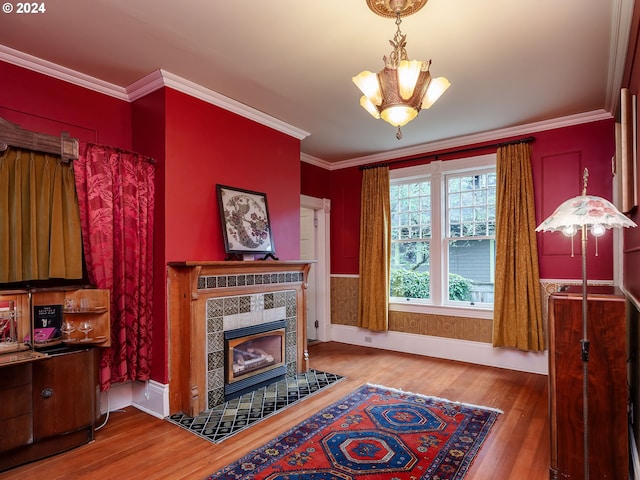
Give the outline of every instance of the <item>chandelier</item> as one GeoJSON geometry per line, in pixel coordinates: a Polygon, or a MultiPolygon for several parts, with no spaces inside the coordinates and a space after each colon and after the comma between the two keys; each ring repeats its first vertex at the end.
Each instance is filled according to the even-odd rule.
{"type": "Polygon", "coordinates": [[[396,139],[402,139],[401,128],[415,118],[421,109],[429,109],[451,84],[443,77],[432,79],[429,69],[432,61],[409,60],[406,50],[406,36],[400,31],[401,17],[413,14],[425,5],[428,0],[367,0],[367,4],[372,11],[380,16],[396,18],[397,30],[391,44],[393,49],[389,56],[383,56],[385,67],[376,74],[366,70],[351,79],[363,94],[359,104],[376,119],[381,118],[397,128],[396,139]]]}

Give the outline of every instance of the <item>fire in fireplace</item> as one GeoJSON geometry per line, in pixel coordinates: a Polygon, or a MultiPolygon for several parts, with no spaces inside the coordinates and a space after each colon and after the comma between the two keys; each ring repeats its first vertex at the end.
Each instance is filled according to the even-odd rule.
{"type": "Polygon", "coordinates": [[[286,374],[285,355],[285,332],[286,320],[281,320],[243,328],[225,331],[225,400],[232,398],[277,380],[286,374]]]}

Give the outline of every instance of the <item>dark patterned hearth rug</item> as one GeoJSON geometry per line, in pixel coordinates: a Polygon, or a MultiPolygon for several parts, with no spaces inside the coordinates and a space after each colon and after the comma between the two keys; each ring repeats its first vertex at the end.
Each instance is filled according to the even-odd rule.
{"type": "Polygon", "coordinates": [[[387,480],[419,479],[462,480],[501,412],[494,409],[452,402],[441,399],[408,393],[380,386],[366,385],[302,422],[292,429],[210,476],[206,479],[329,480],[359,480],[372,478],[387,480]]]}
{"type": "Polygon", "coordinates": [[[171,422],[176,424],[207,440],[218,443],[260,421],[306,398],[343,379],[340,375],[313,370],[291,376],[228,401],[211,409],[203,411],[194,418],[181,412],[166,418],[171,422]]]}

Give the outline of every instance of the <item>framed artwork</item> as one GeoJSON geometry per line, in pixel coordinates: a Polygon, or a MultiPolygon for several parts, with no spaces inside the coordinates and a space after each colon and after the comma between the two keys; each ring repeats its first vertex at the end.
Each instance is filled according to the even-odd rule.
{"type": "Polygon", "coordinates": [[[265,254],[272,257],[275,252],[271,230],[266,194],[258,192],[236,188],[218,184],[216,186],[226,252],[228,254],[265,254]]]}

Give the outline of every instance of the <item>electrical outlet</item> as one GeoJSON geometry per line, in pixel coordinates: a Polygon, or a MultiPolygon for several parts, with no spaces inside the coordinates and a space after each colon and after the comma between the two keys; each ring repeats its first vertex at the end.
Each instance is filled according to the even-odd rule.
{"type": "Polygon", "coordinates": [[[372,343],[372,337],[370,336],[365,336],[364,339],[365,343],[372,343]]]}

